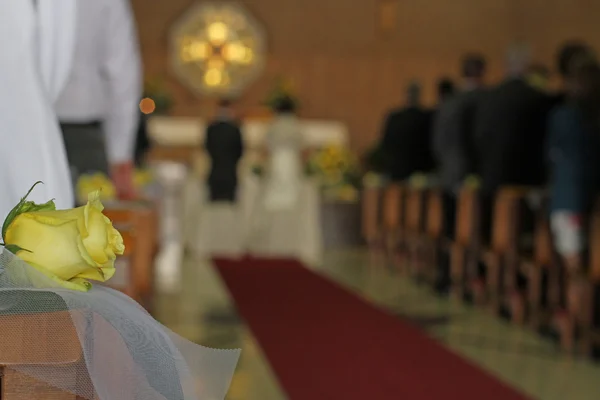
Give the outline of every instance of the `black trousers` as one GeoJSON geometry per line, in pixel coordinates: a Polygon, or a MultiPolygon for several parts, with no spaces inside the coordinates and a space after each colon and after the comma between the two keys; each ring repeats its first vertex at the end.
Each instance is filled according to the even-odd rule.
{"type": "Polygon", "coordinates": [[[91,123],[83,124],[61,123],[61,127],[67,155],[68,161],[73,173],[78,176],[82,174],[100,172],[107,174],[109,173],[109,168],[104,135],[100,122],[93,122],[91,123]]]}
{"type": "Polygon", "coordinates": [[[209,179],[208,183],[210,194],[210,202],[236,202],[237,184],[237,179],[216,180],[218,179],[209,179]]]}

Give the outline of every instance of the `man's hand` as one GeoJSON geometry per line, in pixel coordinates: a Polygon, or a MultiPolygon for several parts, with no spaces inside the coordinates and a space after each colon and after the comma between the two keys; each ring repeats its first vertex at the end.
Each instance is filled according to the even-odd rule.
{"type": "Polygon", "coordinates": [[[120,200],[133,200],[137,198],[137,195],[134,184],[134,168],[133,163],[129,162],[125,163],[114,164],[111,168],[111,176],[117,191],[117,195],[120,200]]]}

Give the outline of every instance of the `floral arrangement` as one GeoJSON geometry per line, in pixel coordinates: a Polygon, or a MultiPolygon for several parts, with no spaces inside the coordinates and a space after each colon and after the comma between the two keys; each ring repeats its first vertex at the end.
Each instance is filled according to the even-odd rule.
{"type": "Polygon", "coordinates": [[[312,151],[308,158],[306,166],[307,174],[316,178],[320,184],[326,199],[330,200],[345,201],[352,202],[357,200],[359,196],[358,188],[360,185],[360,170],[355,156],[346,148],[342,146],[331,145],[312,151]]]}
{"type": "Polygon", "coordinates": [[[165,87],[166,86],[162,78],[153,78],[146,81],[144,85],[144,97],[150,98],[154,101],[155,105],[154,113],[162,115],[168,114],[172,107],[173,101],[171,96],[165,87]]]}
{"type": "Polygon", "coordinates": [[[89,280],[104,282],[114,276],[116,255],[123,255],[125,249],[121,234],[112,226],[112,222],[102,213],[104,208],[100,200],[100,192],[96,191],[89,194],[87,204],[78,208],[66,210],[57,210],[53,199],[41,205],[27,200],[28,195],[33,191],[38,181],[11,211],[4,222],[2,228],[3,246],[57,284],[65,288],[85,292],[90,290],[92,286],[89,280]]]}
{"type": "MultiPolygon", "coordinates": [[[[80,176],[77,182],[76,189],[76,196],[78,204],[85,204],[89,193],[99,191],[101,200],[105,202],[117,201],[117,191],[115,186],[111,179],[101,172],[90,174],[85,174],[80,176]]],[[[134,171],[133,177],[135,190],[144,197],[152,197],[151,193],[154,191],[155,178],[150,170],[141,168],[134,171]]]]}
{"type": "Polygon", "coordinates": [[[295,95],[295,90],[292,80],[280,78],[276,83],[265,99],[265,105],[269,107],[272,111],[278,108],[278,106],[284,102],[289,102],[296,108],[300,105],[295,95]]]}
{"type": "Polygon", "coordinates": [[[100,172],[97,173],[80,175],[76,185],[76,196],[78,204],[84,204],[87,202],[88,194],[97,191],[100,193],[100,199],[106,202],[115,201],[117,198],[117,191],[115,186],[109,177],[100,172]]]}

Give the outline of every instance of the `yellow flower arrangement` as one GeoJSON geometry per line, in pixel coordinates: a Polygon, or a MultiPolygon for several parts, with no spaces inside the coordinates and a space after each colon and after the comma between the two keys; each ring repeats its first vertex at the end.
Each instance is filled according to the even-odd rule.
{"type": "Polygon", "coordinates": [[[100,200],[99,190],[89,194],[87,204],[78,208],[66,210],[57,210],[52,200],[40,205],[26,200],[35,185],[8,215],[2,227],[2,234],[5,248],[10,251],[62,287],[79,291],[88,291],[92,286],[89,280],[104,282],[114,276],[116,256],[124,253],[124,244],[121,234],[112,226],[112,222],[102,213],[104,208],[100,200]]]}
{"type": "Polygon", "coordinates": [[[134,173],[134,182],[135,188],[139,191],[151,184],[154,180],[153,174],[149,170],[145,169],[136,169],[134,173]]]}
{"type": "Polygon", "coordinates": [[[112,201],[116,200],[117,196],[116,188],[112,181],[103,173],[95,173],[93,174],[87,174],[83,175],[78,179],[76,187],[77,200],[79,204],[85,204],[89,193],[100,191],[100,199],[103,201],[112,201]]]}
{"type": "Polygon", "coordinates": [[[335,145],[329,145],[313,152],[308,161],[308,168],[309,172],[317,177],[322,187],[325,197],[333,200],[348,201],[355,201],[358,197],[357,185],[358,183],[358,164],[355,156],[346,147],[335,145]]]}

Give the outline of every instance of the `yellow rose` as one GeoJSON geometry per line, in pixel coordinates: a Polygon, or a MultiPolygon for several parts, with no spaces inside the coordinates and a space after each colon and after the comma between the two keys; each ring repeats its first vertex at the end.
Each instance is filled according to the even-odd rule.
{"type": "Polygon", "coordinates": [[[69,210],[48,210],[25,212],[18,214],[7,227],[4,236],[6,247],[19,249],[15,253],[22,259],[64,287],[84,292],[92,288],[87,279],[103,282],[111,278],[115,272],[114,263],[117,255],[123,254],[124,250],[123,240],[119,232],[113,227],[111,222],[102,212],[104,208],[100,200],[100,195],[98,191],[89,194],[87,205],[69,210]]]}

